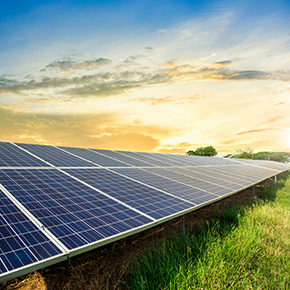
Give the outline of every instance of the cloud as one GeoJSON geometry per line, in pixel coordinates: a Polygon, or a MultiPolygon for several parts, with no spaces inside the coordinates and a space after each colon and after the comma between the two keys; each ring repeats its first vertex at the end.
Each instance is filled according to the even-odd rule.
{"type": "Polygon", "coordinates": [[[235,139],[229,139],[231,140],[220,141],[219,144],[224,145],[230,145],[235,143],[238,141],[235,139]]]}
{"type": "Polygon", "coordinates": [[[85,69],[89,67],[96,66],[103,66],[111,63],[111,60],[106,58],[97,58],[99,59],[92,60],[88,60],[81,62],[72,61],[72,60],[55,61],[45,66],[46,69],[57,69],[65,71],[72,70],[76,70],[85,69]]]}
{"type": "MultiPolygon", "coordinates": [[[[83,73],[75,77],[63,76],[54,77],[46,76],[40,78],[24,79],[20,80],[16,79],[10,79],[4,76],[0,76],[0,91],[4,92],[28,94],[32,92],[38,94],[39,92],[47,94],[46,92],[52,93],[60,99],[69,101],[75,99],[96,98],[122,94],[134,88],[138,88],[150,85],[157,85],[169,83],[189,82],[197,80],[230,80],[234,81],[261,80],[275,80],[290,81],[290,73],[284,72],[271,72],[252,70],[240,71],[242,70],[228,69],[239,59],[230,60],[226,60],[205,64],[205,61],[209,58],[201,58],[180,64],[176,64],[174,60],[167,61],[161,69],[154,69],[140,65],[134,60],[141,58],[141,55],[132,55],[119,65],[118,69],[103,72],[93,73],[83,73]]],[[[53,62],[47,66],[53,69],[57,68],[63,71],[87,68],[91,66],[104,65],[111,61],[100,57],[99,59],[78,63],[69,60],[53,62]]]]}
{"type": "Polygon", "coordinates": [[[155,152],[162,153],[174,154],[175,153],[180,154],[184,154],[189,150],[195,149],[197,147],[201,146],[201,144],[199,144],[188,142],[182,142],[178,143],[175,143],[163,144],[156,149],[155,152]]]}
{"type": "Polygon", "coordinates": [[[0,92],[0,94],[9,93],[14,94],[18,94],[14,92],[9,90],[3,89],[1,89],[0,92]]]}
{"type": "Polygon", "coordinates": [[[156,105],[169,103],[173,103],[177,105],[193,103],[197,101],[196,100],[203,98],[204,96],[197,94],[196,94],[192,96],[176,96],[156,97],[150,97],[138,98],[137,100],[141,102],[147,103],[147,104],[155,106],[156,105]]]}
{"type": "Polygon", "coordinates": [[[192,35],[191,31],[189,30],[174,30],[177,32],[185,35],[185,37],[188,37],[192,35]]]}
{"type": "MultiPolygon", "coordinates": [[[[243,80],[273,80],[290,81],[290,72],[273,71],[245,70],[244,71],[232,69],[228,69],[227,67],[235,63],[239,59],[227,60],[211,63],[213,64],[203,65],[201,68],[196,62],[197,60],[193,62],[187,62],[183,64],[178,65],[173,62],[175,61],[169,61],[164,64],[167,68],[160,71],[172,77],[172,81],[177,82],[183,81],[204,80],[210,79],[215,80],[230,80],[234,81],[243,80]]],[[[205,59],[201,59],[201,61],[208,59],[206,57],[205,59]]]]}
{"type": "Polygon", "coordinates": [[[125,61],[124,59],[123,63],[128,64],[130,64],[135,63],[135,59],[136,60],[143,57],[142,55],[131,55],[133,56],[129,56],[125,61]]]}
{"type": "Polygon", "coordinates": [[[0,140],[8,140],[15,142],[57,145],[94,148],[113,149],[147,151],[152,151],[160,145],[160,140],[152,136],[159,135],[161,136],[170,134],[170,130],[156,126],[148,126],[141,123],[143,122],[134,122],[130,124],[121,120],[125,119],[123,114],[110,113],[96,114],[52,114],[19,112],[7,107],[0,107],[0,121],[1,125],[0,140]]]}
{"type": "Polygon", "coordinates": [[[156,32],[157,34],[166,33],[167,31],[167,29],[157,29],[156,32]]]}
{"type": "Polygon", "coordinates": [[[53,104],[60,104],[64,102],[58,101],[60,100],[56,97],[50,96],[52,97],[47,97],[40,94],[39,93],[39,97],[34,97],[36,98],[31,97],[27,97],[25,98],[26,102],[24,103],[43,103],[50,104],[48,103],[53,104]]]}
{"type": "Polygon", "coordinates": [[[241,135],[254,133],[267,131],[278,130],[280,129],[278,128],[268,128],[264,129],[259,129],[244,131],[237,133],[235,134],[237,135],[241,135]]]}
{"type": "Polygon", "coordinates": [[[84,75],[80,77],[66,78],[68,77],[56,77],[52,78],[48,77],[43,77],[40,81],[34,80],[20,82],[16,80],[10,80],[2,77],[0,80],[0,89],[7,90],[15,93],[19,93],[25,91],[31,91],[41,89],[57,89],[56,93],[60,94],[67,98],[100,97],[109,96],[123,93],[127,90],[134,88],[140,87],[145,85],[166,83],[166,82],[170,81],[171,77],[161,73],[147,73],[136,70],[126,71],[118,73],[113,73],[109,72],[90,75],[84,75]]]}

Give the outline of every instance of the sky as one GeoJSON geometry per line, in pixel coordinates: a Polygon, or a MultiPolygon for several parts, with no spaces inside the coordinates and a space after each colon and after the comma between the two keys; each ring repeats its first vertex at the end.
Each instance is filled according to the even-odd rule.
{"type": "Polygon", "coordinates": [[[181,0],[113,1],[31,1],[1,0],[0,16],[0,140],[14,142],[90,148],[183,154],[187,151],[210,145],[215,147],[220,155],[251,147],[255,151],[290,151],[290,1],[240,1],[187,1],[181,0]]]}

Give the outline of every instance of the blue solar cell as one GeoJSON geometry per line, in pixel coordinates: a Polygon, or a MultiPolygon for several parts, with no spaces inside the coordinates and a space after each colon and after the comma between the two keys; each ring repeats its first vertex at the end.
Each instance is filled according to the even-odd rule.
{"type": "Polygon", "coordinates": [[[0,142],[0,167],[30,167],[34,166],[43,167],[49,167],[49,165],[14,145],[10,143],[4,142],[0,142]]]}
{"type": "Polygon", "coordinates": [[[153,164],[151,165],[163,167],[164,166],[172,166],[171,164],[163,162],[164,161],[155,160],[155,159],[141,153],[125,151],[114,151],[116,152],[124,155],[130,157],[134,158],[138,160],[143,161],[146,163],[153,164]]]}
{"type": "Polygon", "coordinates": [[[62,254],[62,251],[45,235],[34,225],[6,195],[0,190],[0,277],[7,272],[24,266],[28,266],[44,259],[36,247],[43,247],[47,249],[45,258],[52,258],[57,255],[62,254]]]}
{"type": "Polygon", "coordinates": [[[101,154],[115,159],[126,163],[132,166],[137,167],[150,167],[155,165],[145,162],[144,162],[135,158],[127,156],[123,154],[120,153],[122,152],[108,150],[90,149],[93,151],[97,152],[101,154]]]}
{"type": "Polygon", "coordinates": [[[225,189],[227,193],[233,192],[237,185],[234,189],[230,184],[226,184],[232,187],[233,188],[228,188],[223,185],[218,184],[214,184],[214,180],[207,181],[204,179],[198,179],[194,177],[197,177],[193,174],[190,176],[182,174],[183,173],[179,171],[179,168],[175,168],[171,170],[166,169],[162,168],[148,168],[147,171],[158,175],[164,177],[192,186],[195,188],[206,191],[208,193],[210,193],[218,195],[224,195],[225,189]]]}
{"type": "Polygon", "coordinates": [[[252,182],[250,183],[255,183],[259,181],[260,179],[264,179],[272,176],[277,174],[277,172],[278,171],[265,169],[254,166],[243,164],[239,164],[235,165],[230,165],[226,167],[220,166],[216,166],[216,171],[217,173],[221,173],[225,175],[234,176],[235,178],[239,178],[243,180],[250,181],[252,182]]]}
{"type": "Polygon", "coordinates": [[[165,162],[167,164],[175,166],[187,166],[188,164],[182,157],[185,157],[185,160],[186,160],[186,156],[181,156],[183,155],[177,156],[172,154],[168,154],[150,153],[143,153],[143,152],[138,154],[145,156],[149,158],[151,158],[157,161],[165,162]],[[181,158],[178,158],[179,157],[181,158]]]}
{"type": "Polygon", "coordinates": [[[254,166],[257,166],[269,169],[275,170],[282,171],[290,169],[290,165],[279,162],[272,161],[266,160],[259,160],[243,159],[239,159],[233,158],[235,159],[229,159],[234,163],[241,163],[250,164],[254,166]]]}
{"type": "Polygon", "coordinates": [[[215,195],[209,194],[206,192],[178,182],[169,179],[149,172],[145,170],[138,168],[120,168],[116,169],[115,167],[114,171],[144,183],[152,186],[158,189],[169,193],[177,197],[182,198],[188,201],[192,202],[196,204],[200,204],[200,197],[206,197],[207,201],[212,200],[218,197],[215,195]]]}
{"type": "MultiPolygon", "coordinates": [[[[6,169],[8,170],[0,170],[0,181],[6,178],[10,179],[11,183],[5,186],[18,200],[29,195],[30,199],[28,202],[22,199],[22,205],[49,230],[69,249],[74,249],[88,244],[92,242],[92,237],[98,237],[95,242],[105,237],[99,229],[106,225],[114,227],[114,234],[120,234],[123,230],[113,226],[120,221],[115,217],[111,216],[112,213],[125,211],[129,218],[122,221],[132,229],[131,220],[137,220],[140,214],[96,191],[65,174],[56,169],[32,169],[28,170],[24,169],[18,170],[6,169]],[[21,188],[21,184],[25,182],[32,185],[37,189],[32,191],[21,188]],[[98,217],[94,216],[94,211],[100,211],[98,217]],[[82,232],[79,231],[81,225],[85,225],[82,232]],[[16,184],[20,187],[15,190],[16,184]],[[107,220],[106,224],[103,220],[107,220]]],[[[153,221],[146,217],[143,220],[143,225],[153,221]]]]}
{"type": "Polygon", "coordinates": [[[60,148],[69,152],[75,154],[95,163],[97,165],[95,166],[110,167],[127,167],[131,165],[129,165],[119,160],[119,161],[104,155],[100,154],[96,151],[94,150],[90,150],[79,148],[64,147],[60,147],[60,148]]]}
{"type": "MultiPolygon", "coordinates": [[[[194,204],[189,203],[180,199],[146,186],[104,169],[66,169],[65,171],[83,181],[126,204],[133,207],[154,218],[162,218],[171,214],[175,205],[182,205],[184,210],[194,207],[194,204]],[[155,202],[157,209],[153,210],[148,207],[141,205],[149,205],[155,202]],[[153,198],[157,196],[161,199],[156,203],[153,198]],[[167,204],[163,203],[167,200],[167,204]]],[[[175,210],[174,213],[180,212],[175,210]]]]}
{"type": "Polygon", "coordinates": [[[82,159],[74,155],[68,153],[55,147],[51,146],[36,145],[28,144],[17,144],[19,147],[23,148],[44,160],[54,166],[65,167],[75,166],[76,167],[90,167],[94,166],[95,167],[96,165],[82,159]]]}
{"type": "MultiPolygon", "coordinates": [[[[109,238],[152,223],[153,219],[162,219],[194,208],[198,205],[205,204],[281,172],[290,169],[289,165],[266,161],[238,160],[206,157],[103,150],[21,144],[16,145],[8,142],[0,142],[0,168],[0,182],[27,210],[70,250],[76,250],[109,238]],[[53,169],[48,163],[57,167],[71,167],[64,170],[97,189],[96,190],[71,177],[57,169],[53,169]],[[40,169],[8,169],[12,167],[47,167],[40,169]],[[82,169],[73,167],[88,167],[82,169]],[[107,169],[101,167],[112,167],[107,169]]],[[[41,230],[37,228],[0,189],[0,278],[8,272],[18,268],[40,262],[44,259],[52,258],[64,254],[41,230]]]]}
{"type": "Polygon", "coordinates": [[[213,182],[217,184],[224,185],[235,190],[236,190],[245,186],[252,183],[247,179],[237,178],[232,174],[231,173],[227,174],[223,174],[219,172],[219,170],[220,166],[211,166],[209,167],[203,168],[199,167],[197,168],[193,167],[181,168],[175,168],[171,170],[176,171],[189,176],[193,176],[206,181],[213,182]]]}

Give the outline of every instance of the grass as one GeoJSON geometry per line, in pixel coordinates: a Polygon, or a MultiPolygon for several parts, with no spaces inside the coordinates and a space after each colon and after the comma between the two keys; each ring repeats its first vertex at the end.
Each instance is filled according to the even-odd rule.
{"type": "Polygon", "coordinates": [[[269,188],[255,203],[224,211],[191,231],[185,240],[173,237],[164,241],[161,245],[147,250],[138,256],[128,267],[129,275],[124,279],[123,284],[124,289],[260,289],[290,289],[290,178],[281,180],[269,188]]]}

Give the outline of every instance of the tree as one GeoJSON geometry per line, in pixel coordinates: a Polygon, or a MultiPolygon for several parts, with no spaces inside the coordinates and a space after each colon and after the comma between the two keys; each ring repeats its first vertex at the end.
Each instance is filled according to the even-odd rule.
{"type": "Polygon", "coordinates": [[[205,147],[200,147],[195,150],[196,151],[191,150],[187,151],[186,154],[187,155],[204,156],[208,156],[213,157],[211,156],[216,156],[218,153],[214,147],[212,146],[209,146],[205,147]]]}
{"type": "Polygon", "coordinates": [[[242,149],[244,150],[240,149],[236,150],[235,154],[235,158],[246,159],[253,159],[253,151],[254,151],[253,149],[249,147],[250,148],[242,149]]]}
{"type": "Polygon", "coordinates": [[[228,154],[223,157],[226,158],[233,158],[246,159],[265,160],[277,161],[278,162],[286,163],[290,162],[290,153],[288,152],[275,152],[263,151],[255,153],[253,153],[253,149],[249,148],[241,150],[243,149],[235,150],[237,151],[233,154],[228,154]]]}

